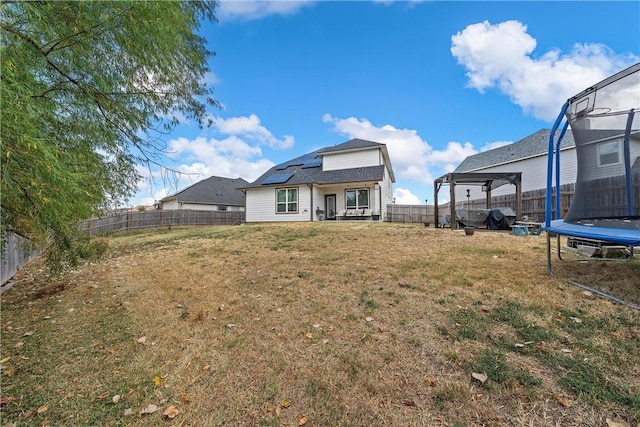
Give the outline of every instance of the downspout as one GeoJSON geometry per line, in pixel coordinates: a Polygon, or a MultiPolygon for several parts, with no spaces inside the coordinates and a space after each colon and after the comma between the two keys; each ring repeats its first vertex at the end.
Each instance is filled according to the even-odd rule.
{"type": "Polygon", "coordinates": [[[313,216],[314,212],[313,207],[314,203],[313,202],[313,184],[307,184],[307,185],[310,189],[310,221],[313,222],[314,220],[313,216]]]}
{"type": "Polygon", "coordinates": [[[379,208],[378,206],[379,220],[381,221],[383,217],[382,207],[381,190],[382,192],[381,185],[379,184],[377,185],[378,195],[378,200],[379,208]]]}

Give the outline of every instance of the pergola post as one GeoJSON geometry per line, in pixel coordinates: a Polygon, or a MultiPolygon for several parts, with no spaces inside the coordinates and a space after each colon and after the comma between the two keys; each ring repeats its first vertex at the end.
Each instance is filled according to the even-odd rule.
{"type": "Polygon", "coordinates": [[[458,229],[459,225],[456,218],[456,204],[455,187],[457,183],[477,185],[482,184],[485,189],[487,210],[492,208],[492,189],[507,184],[513,184],[516,188],[516,219],[521,220],[522,216],[522,195],[521,172],[471,172],[469,173],[447,173],[434,181],[434,220],[437,228],[440,224],[439,218],[438,197],[438,193],[443,184],[449,184],[450,188],[450,207],[451,229],[458,229]]]}
{"type": "Polygon", "coordinates": [[[450,213],[451,229],[458,229],[458,223],[456,219],[455,206],[455,180],[452,174],[448,174],[449,179],[450,197],[450,213]]]}
{"type": "Polygon", "coordinates": [[[439,219],[438,198],[438,184],[437,180],[435,181],[434,182],[434,223],[435,228],[439,228],[439,219]]]}
{"type": "Polygon", "coordinates": [[[516,220],[521,221],[522,219],[522,190],[521,181],[519,180],[515,182],[516,190],[516,220]]]}

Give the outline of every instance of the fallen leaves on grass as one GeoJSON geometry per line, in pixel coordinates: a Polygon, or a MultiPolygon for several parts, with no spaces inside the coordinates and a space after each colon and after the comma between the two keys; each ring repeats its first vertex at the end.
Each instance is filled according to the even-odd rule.
{"type": "Polygon", "coordinates": [[[557,402],[562,406],[566,408],[570,408],[570,404],[568,400],[560,396],[556,395],[554,397],[557,402]]]}
{"type": "Polygon", "coordinates": [[[154,379],[154,385],[157,387],[161,386],[162,382],[162,380],[160,376],[155,376],[154,379]]]}
{"type": "Polygon", "coordinates": [[[116,404],[118,403],[121,397],[120,395],[114,395],[112,399],[113,403],[116,404]]]}
{"type": "Polygon", "coordinates": [[[109,392],[104,392],[97,396],[98,401],[99,400],[102,400],[109,396],[109,392]]]}
{"type": "Polygon", "coordinates": [[[472,373],[472,378],[483,384],[487,381],[488,377],[486,374],[482,373],[474,373],[476,372],[472,373]]]}
{"type": "Polygon", "coordinates": [[[0,406],[4,406],[8,404],[9,403],[15,402],[18,400],[13,396],[6,396],[8,397],[4,397],[0,398],[0,406]]]}
{"type": "Polygon", "coordinates": [[[304,416],[300,418],[298,422],[298,426],[302,426],[306,424],[308,421],[307,417],[304,417],[304,416]]]}
{"type": "Polygon", "coordinates": [[[146,344],[147,337],[145,336],[141,336],[141,337],[137,339],[137,343],[144,345],[146,344]]]}
{"type": "Polygon", "coordinates": [[[425,381],[429,386],[434,387],[435,387],[436,383],[437,382],[435,377],[431,376],[425,379],[425,381]]]}
{"type": "Polygon", "coordinates": [[[615,421],[607,418],[606,421],[608,427],[632,427],[627,422],[623,421],[615,421]]]}
{"type": "Polygon", "coordinates": [[[179,413],[179,411],[177,407],[173,405],[172,405],[168,407],[163,411],[163,415],[170,419],[172,419],[176,417],[179,413]]]}
{"type": "Polygon", "coordinates": [[[140,413],[143,414],[151,414],[157,411],[158,409],[157,405],[153,404],[150,404],[143,408],[140,413]]]}

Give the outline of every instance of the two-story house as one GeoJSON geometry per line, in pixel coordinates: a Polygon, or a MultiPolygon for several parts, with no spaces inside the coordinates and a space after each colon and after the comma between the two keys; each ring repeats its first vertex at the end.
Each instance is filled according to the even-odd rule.
{"type": "Polygon", "coordinates": [[[328,147],[306,154],[273,167],[253,182],[245,187],[246,197],[246,222],[310,221],[345,219],[361,219],[382,220],[386,213],[386,207],[392,200],[392,187],[395,179],[386,145],[380,143],[359,139],[353,139],[339,145],[328,147]]]}

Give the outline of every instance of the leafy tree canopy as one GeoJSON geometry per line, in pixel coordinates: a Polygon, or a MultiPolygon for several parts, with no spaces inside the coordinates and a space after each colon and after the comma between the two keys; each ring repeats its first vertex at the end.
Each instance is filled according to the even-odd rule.
{"type": "Polygon", "coordinates": [[[77,223],[119,200],[125,200],[134,193],[139,176],[135,169],[142,163],[159,162],[163,148],[162,138],[176,126],[181,115],[196,120],[202,127],[207,121],[206,107],[218,105],[204,81],[210,55],[204,39],[197,34],[200,20],[215,20],[216,1],[74,1],[2,2],[0,6],[1,77],[1,219],[3,236],[8,226],[38,242],[51,241],[54,257],[63,254],[71,260],[76,255],[75,244],[77,223]]]}

